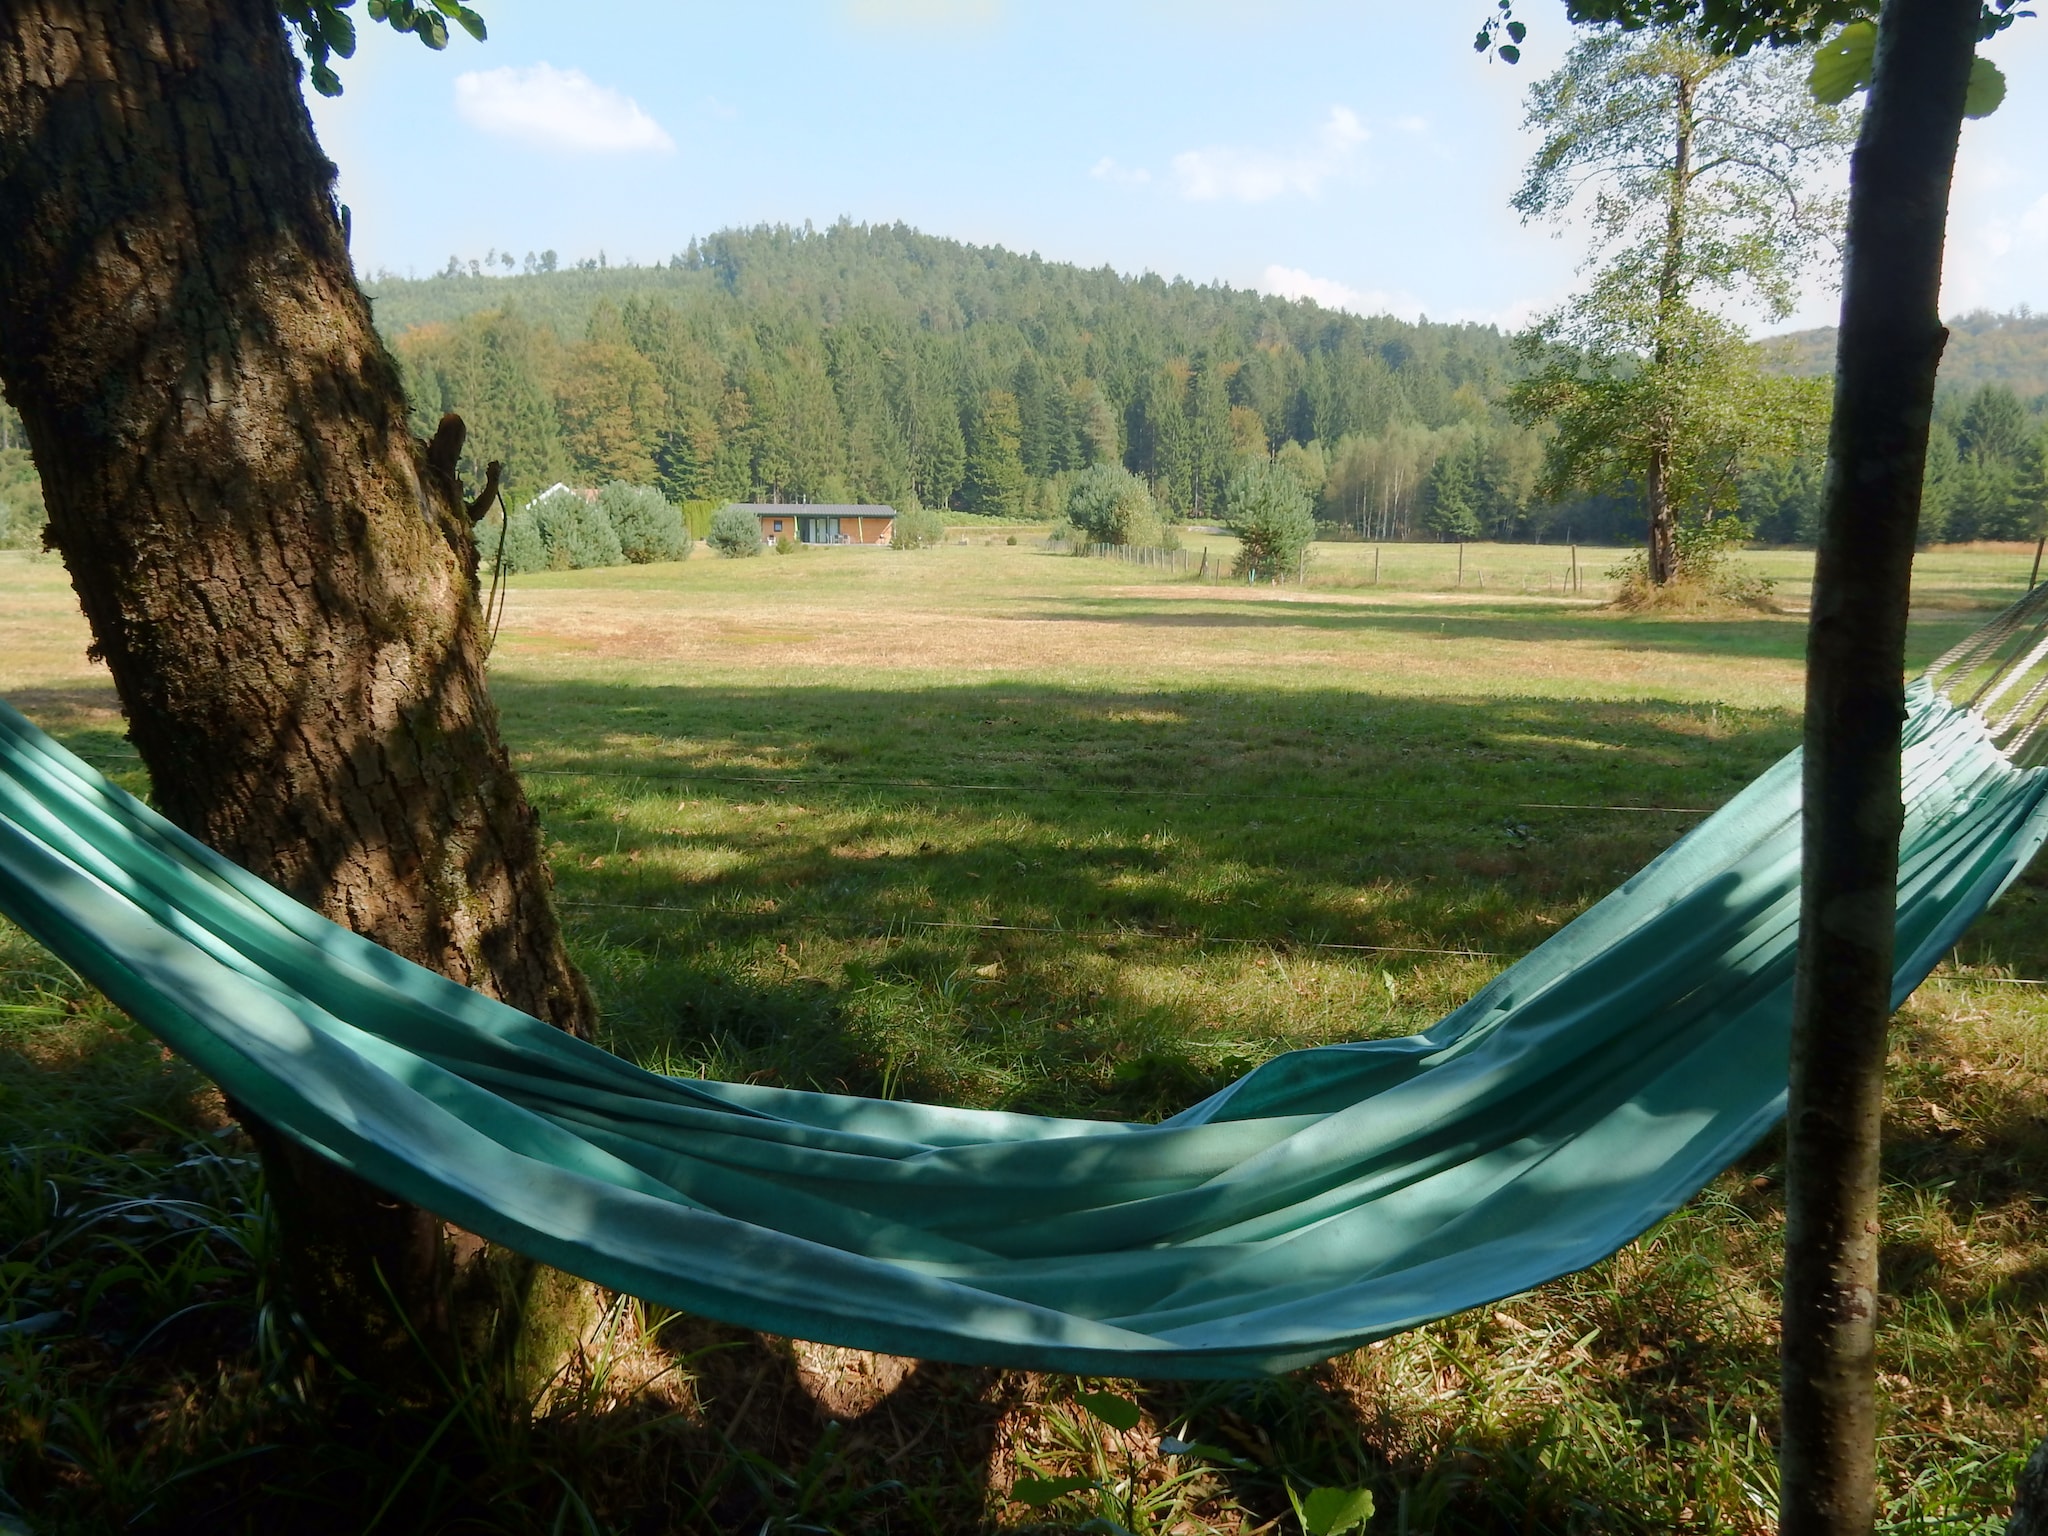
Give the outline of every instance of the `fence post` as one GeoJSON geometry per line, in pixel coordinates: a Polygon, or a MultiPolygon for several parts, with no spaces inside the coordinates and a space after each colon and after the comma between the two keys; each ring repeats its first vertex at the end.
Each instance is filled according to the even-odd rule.
{"type": "Polygon", "coordinates": [[[1461,540],[1458,546],[1457,569],[1457,576],[1456,585],[1461,590],[1464,565],[1465,546],[1461,540]]]}
{"type": "Polygon", "coordinates": [[[1374,551],[1374,563],[1373,586],[1380,585],[1380,570],[1381,550],[1377,544],[1374,551]]]}
{"type": "Polygon", "coordinates": [[[1576,545],[1574,542],[1571,546],[1570,565],[1572,590],[1576,593],[1582,590],[1582,584],[1580,576],[1576,545]]]}

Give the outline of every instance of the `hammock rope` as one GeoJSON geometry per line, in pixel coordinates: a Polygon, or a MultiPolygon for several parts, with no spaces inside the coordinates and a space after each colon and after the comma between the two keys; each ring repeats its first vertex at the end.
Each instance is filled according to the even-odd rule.
{"type": "MultiPolygon", "coordinates": [[[[923,1358],[1139,1377],[1239,1377],[1286,1370],[1548,1281],[1599,1261],[1675,1210],[1782,1117],[1798,900],[1800,761],[1788,756],[1632,878],[1423,1034],[1293,1051],[1156,1125],[1047,1118],[656,1076],[398,958],[306,910],[178,830],[0,704],[0,909],[251,1110],[325,1157],[465,1228],[605,1286],[753,1329],[923,1358]]],[[[1895,1001],[1902,1001],[2047,838],[2045,589],[1945,657],[1909,694],[1895,1001]],[[1962,698],[2018,701],[1987,719],[1943,695],[1962,698]]]]}

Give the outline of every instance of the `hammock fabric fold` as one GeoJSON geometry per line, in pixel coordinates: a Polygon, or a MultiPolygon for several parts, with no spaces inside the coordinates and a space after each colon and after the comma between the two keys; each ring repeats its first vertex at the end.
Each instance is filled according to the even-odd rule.
{"type": "MultiPolygon", "coordinates": [[[[142,1024],[273,1125],[388,1191],[497,1242],[603,1285],[748,1328],[903,1355],[1094,1374],[1195,1378],[1276,1373],[1540,1284],[1601,1260],[1673,1211],[1771,1128],[1783,1111],[1798,899],[1800,762],[1789,756],[1624,885],[1422,1035],[1290,1052],[1158,1125],[1041,1118],[656,1076],[411,964],[324,920],[197,843],[0,704],[0,908],[142,1024]]],[[[2048,770],[2013,767],[1980,721],[1921,682],[1910,693],[1895,999],[1901,1002],[2048,837],[2048,770]]]]}

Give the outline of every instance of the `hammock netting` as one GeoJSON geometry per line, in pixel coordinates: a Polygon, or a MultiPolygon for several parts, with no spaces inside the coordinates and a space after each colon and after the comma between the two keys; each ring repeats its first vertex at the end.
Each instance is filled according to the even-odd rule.
{"type": "MultiPolygon", "coordinates": [[[[1424,1034],[1291,1051],[1159,1124],[1045,1118],[658,1076],[418,967],[326,921],[193,840],[0,704],[0,909],[253,1112],[323,1156],[462,1227],[605,1286],[751,1329],[903,1355],[1091,1374],[1194,1378],[1278,1373],[1595,1264],[1673,1211],[1763,1136],[1783,1114],[1798,906],[1800,760],[1788,756],[1631,879],[1424,1034]]],[[[2028,765],[2048,703],[2043,590],[1950,654],[1908,692],[1895,1001],[1903,1000],[2048,837],[2048,771],[2028,765]]]]}

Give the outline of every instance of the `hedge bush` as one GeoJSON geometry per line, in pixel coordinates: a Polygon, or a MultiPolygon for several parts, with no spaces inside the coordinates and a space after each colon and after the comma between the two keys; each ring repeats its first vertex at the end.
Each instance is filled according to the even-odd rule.
{"type": "Polygon", "coordinates": [[[946,529],[945,519],[937,511],[914,504],[898,512],[893,524],[891,539],[892,547],[899,549],[921,549],[935,546],[943,542],[946,529]]]}
{"type": "Polygon", "coordinates": [[[736,504],[727,504],[712,517],[705,541],[721,555],[730,558],[742,558],[760,555],[762,547],[759,517],[736,504]]]}
{"type": "Polygon", "coordinates": [[[1089,467],[1074,482],[1068,496],[1066,510],[1068,519],[1082,535],[1081,544],[1107,544],[1149,548],[1177,546],[1177,541],[1171,538],[1147,484],[1120,465],[1101,463],[1089,467]]]}
{"type": "Polygon", "coordinates": [[[609,521],[626,562],[639,564],[687,559],[692,549],[680,512],[654,488],[613,481],[601,489],[596,509],[609,521]]]}

